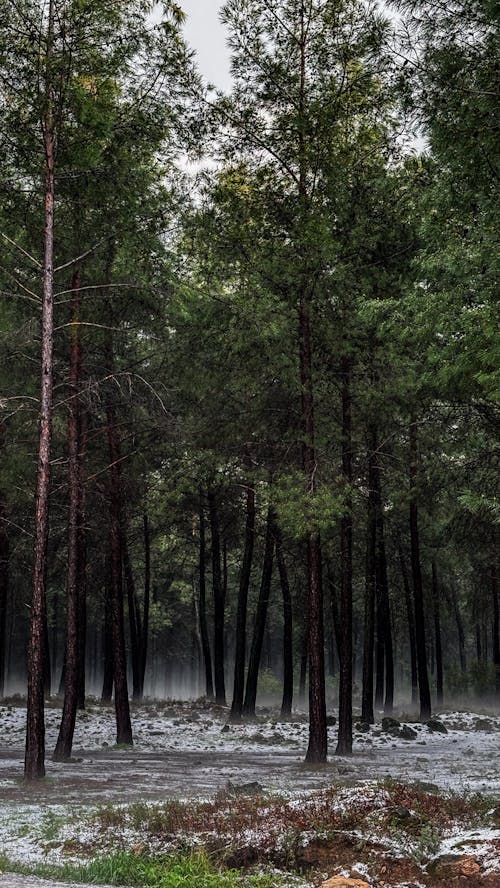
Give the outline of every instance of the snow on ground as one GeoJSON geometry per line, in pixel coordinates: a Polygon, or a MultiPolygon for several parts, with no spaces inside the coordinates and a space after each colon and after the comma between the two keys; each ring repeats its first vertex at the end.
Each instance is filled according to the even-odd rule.
{"type": "MultiPolygon", "coordinates": [[[[379,724],[367,730],[355,730],[354,755],[349,759],[332,756],[328,765],[312,769],[303,764],[309,730],[302,714],[289,722],[277,722],[269,712],[253,724],[226,726],[227,710],[193,703],[164,703],[133,706],[134,749],[116,749],[113,709],[95,703],[77,717],[73,762],[63,765],[49,761],[56,740],[61,711],[54,706],[46,709],[47,782],[34,791],[21,786],[26,709],[19,705],[0,706],[0,849],[8,858],[26,864],[82,859],[96,844],[96,828],[87,815],[103,804],[119,805],[137,801],[163,802],[170,798],[187,799],[213,798],[229,781],[235,785],[256,781],[267,789],[284,794],[304,806],[304,793],[336,784],[345,786],[337,800],[338,806],[351,804],[351,792],[369,794],[375,782],[388,778],[405,783],[419,782],[459,793],[484,793],[500,797],[500,716],[453,712],[441,713],[439,720],[448,732],[432,731],[425,725],[408,723],[415,735],[407,739],[389,734],[379,724]]],[[[451,835],[438,853],[473,854],[495,873],[500,871],[500,831],[492,829],[451,835]]],[[[117,845],[128,849],[141,838],[136,829],[120,828],[117,845]]],[[[334,753],[336,726],[329,727],[330,753],[334,753]]]]}

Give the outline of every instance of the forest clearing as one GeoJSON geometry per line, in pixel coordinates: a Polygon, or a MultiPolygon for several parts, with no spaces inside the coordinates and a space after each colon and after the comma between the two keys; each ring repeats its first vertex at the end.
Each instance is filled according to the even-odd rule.
{"type": "Polygon", "coordinates": [[[494,0],[0,0],[0,887],[92,885],[157,888],[500,888],[500,14],[494,0]]]}

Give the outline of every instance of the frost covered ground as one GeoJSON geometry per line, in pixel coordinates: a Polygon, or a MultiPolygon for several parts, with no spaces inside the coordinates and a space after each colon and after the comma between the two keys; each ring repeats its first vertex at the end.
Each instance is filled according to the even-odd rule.
{"type": "Polygon", "coordinates": [[[466,870],[452,875],[470,886],[482,884],[500,887],[500,773],[500,716],[453,712],[441,713],[435,729],[407,722],[384,729],[380,725],[355,731],[354,757],[347,759],[334,757],[336,726],[329,727],[331,759],[323,768],[308,768],[303,764],[308,728],[302,714],[289,722],[278,722],[269,711],[253,724],[226,726],[227,710],[194,703],[153,703],[133,708],[134,749],[116,749],[113,710],[94,704],[78,716],[73,761],[65,765],[51,763],[61,710],[47,708],[47,780],[34,791],[21,785],[25,715],[21,705],[0,706],[0,850],[9,860],[25,865],[87,859],[93,854],[132,848],[159,853],[180,847],[215,847],[224,842],[237,864],[258,863],[286,866],[287,854],[312,874],[311,886],[327,876],[353,873],[369,885],[384,884],[383,865],[400,861],[387,886],[453,884],[445,866],[462,865],[466,870]],[[416,786],[414,792],[405,797],[404,786],[416,786]],[[456,812],[447,794],[456,793],[456,812]],[[171,800],[184,800],[186,804],[172,807],[171,800]]]}

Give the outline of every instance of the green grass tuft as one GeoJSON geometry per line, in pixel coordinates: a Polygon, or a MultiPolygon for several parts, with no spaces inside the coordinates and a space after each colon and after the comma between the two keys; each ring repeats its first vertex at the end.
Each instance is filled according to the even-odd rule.
{"type": "Polygon", "coordinates": [[[152,857],[125,852],[106,857],[98,858],[86,865],[79,866],[68,864],[58,867],[42,865],[30,869],[9,864],[8,859],[0,857],[0,871],[20,872],[63,881],[70,881],[76,884],[123,886],[130,888],[274,888],[277,884],[275,876],[261,875],[244,875],[239,871],[233,870],[217,871],[205,855],[197,854],[186,857],[152,857]]]}

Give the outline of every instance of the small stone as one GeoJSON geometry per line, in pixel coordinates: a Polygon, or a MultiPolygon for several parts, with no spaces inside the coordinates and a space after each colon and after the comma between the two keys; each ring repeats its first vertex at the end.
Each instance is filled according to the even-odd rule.
{"type": "Polygon", "coordinates": [[[393,736],[399,735],[401,724],[398,720],[392,717],[384,717],[382,720],[382,731],[389,734],[393,736]]]}
{"type": "Polygon", "coordinates": [[[368,883],[364,880],[349,878],[341,876],[335,876],[322,883],[321,888],[369,888],[368,883]]]}
{"type": "Polygon", "coordinates": [[[407,725],[403,725],[399,733],[399,737],[405,740],[409,740],[416,739],[418,735],[417,731],[407,725]]]}
{"type": "Polygon", "coordinates": [[[454,879],[460,877],[469,877],[477,874],[481,872],[481,868],[476,859],[471,856],[458,856],[451,854],[442,856],[432,863],[432,874],[440,879],[454,879]]]}
{"type": "Polygon", "coordinates": [[[356,730],[361,733],[368,733],[370,730],[370,726],[368,722],[365,722],[361,721],[357,723],[356,724],[356,730]]]}
{"type": "Polygon", "coordinates": [[[447,728],[442,722],[435,718],[431,718],[427,723],[428,730],[433,733],[435,732],[440,733],[447,734],[448,732],[447,728]]]}

